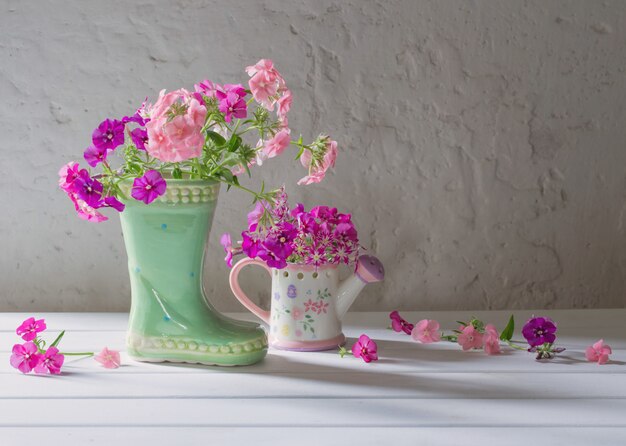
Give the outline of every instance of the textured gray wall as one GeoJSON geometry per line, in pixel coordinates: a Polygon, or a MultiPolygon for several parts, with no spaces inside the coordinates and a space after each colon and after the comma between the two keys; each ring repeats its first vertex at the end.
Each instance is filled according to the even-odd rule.
{"type": "MultiPolygon", "coordinates": [[[[390,309],[460,309],[554,307],[622,307],[625,302],[626,122],[626,1],[372,1],[108,1],[34,1],[4,0],[0,5],[0,127],[1,247],[0,310],[126,310],[130,302],[124,249],[117,217],[98,226],[76,219],[70,203],[56,187],[58,166],[81,156],[94,126],[107,116],[122,116],[162,88],[190,87],[204,77],[220,82],[241,82],[248,79],[242,69],[262,57],[273,58],[295,95],[290,124],[308,139],[325,130],[339,141],[341,150],[335,172],[321,185],[304,188],[294,185],[303,172],[288,155],[269,163],[255,175],[273,186],[285,182],[294,200],[303,200],[307,206],[323,201],[354,213],[364,243],[386,263],[388,280],[366,290],[353,308],[361,310],[390,309]]],[[[207,260],[206,284],[221,310],[241,309],[230,294],[218,239],[223,230],[242,230],[248,197],[239,192],[222,193],[207,260]]],[[[258,271],[247,284],[257,297],[267,295],[267,281],[258,271]]]]}

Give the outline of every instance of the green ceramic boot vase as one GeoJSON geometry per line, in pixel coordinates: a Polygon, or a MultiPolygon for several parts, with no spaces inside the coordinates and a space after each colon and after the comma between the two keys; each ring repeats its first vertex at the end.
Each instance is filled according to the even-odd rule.
{"type": "MultiPolygon", "coordinates": [[[[167,192],[149,205],[133,199],[125,201],[126,209],[120,216],[128,258],[132,298],[127,339],[127,352],[133,359],[151,362],[178,362],[228,366],[253,364],[261,360],[267,353],[267,339],[264,331],[257,324],[230,319],[220,314],[205,298],[202,277],[206,241],[211,227],[220,184],[216,182],[196,180],[167,180],[167,192]]],[[[126,195],[130,196],[130,183],[122,186],[126,195]]]]}

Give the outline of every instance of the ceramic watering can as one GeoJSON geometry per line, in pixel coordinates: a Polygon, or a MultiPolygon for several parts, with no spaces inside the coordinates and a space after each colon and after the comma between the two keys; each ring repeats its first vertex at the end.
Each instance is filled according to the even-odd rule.
{"type": "Polygon", "coordinates": [[[324,265],[317,268],[312,266],[291,264],[282,269],[269,268],[263,261],[247,258],[239,261],[232,269],[230,275],[230,286],[236,298],[249,310],[269,325],[269,343],[274,348],[299,351],[313,351],[333,349],[345,342],[341,324],[342,319],[357,296],[366,284],[381,281],[384,277],[384,267],[377,258],[369,255],[363,255],[358,258],[355,273],[340,283],[337,265],[324,265]],[[267,270],[272,278],[271,303],[271,311],[263,310],[250,300],[242,290],[237,279],[242,269],[248,265],[258,265],[267,270]]]}

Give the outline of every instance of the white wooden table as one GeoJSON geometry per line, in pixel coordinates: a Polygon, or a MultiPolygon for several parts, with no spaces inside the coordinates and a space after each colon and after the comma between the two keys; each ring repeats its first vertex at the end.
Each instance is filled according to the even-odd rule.
{"type": "MultiPolygon", "coordinates": [[[[213,368],[204,366],[147,364],[131,361],[122,353],[123,368],[107,371],[91,359],[68,359],[62,376],[48,377],[21,374],[8,364],[10,348],[20,339],[14,333],[15,327],[30,314],[0,313],[0,334],[2,341],[0,368],[0,446],[24,444],[105,445],[222,445],[226,444],[351,445],[393,444],[397,439],[412,445],[488,444],[507,445],[626,445],[626,310],[613,310],[535,311],[537,315],[550,315],[558,324],[559,343],[568,350],[553,361],[537,362],[530,353],[506,350],[501,356],[487,356],[482,351],[464,352],[454,343],[423,345],[412,342],[409,336],[388,330],[388,313],[350,313],[344,325],[349,347],[362,332],[378,341],[380,361],[368,365],[353,357],[340,358],[336,352],[302,353],[274,351],[259,365],[242,368],[213,368]],[[584,361],[584,348],[602,336],[613,348],[612,363],[602,366],[584,361]]],[[[34,315],[46,318],[49,337],[66,328],[62,348],[69,351],[99,350],[103,346],[123,350],[127,315],[114,313],[88,314],[51,313],[34,315]]],[[[502,328],[510,312],[455,312],[403,313],[411,322],[425,317],[438,319],[446,329],[455,327],[454,321],[475,315],[502,328]]],[[[516,339],[523,322],[531,315],[532,311],[516,311],[516,339]]]]}

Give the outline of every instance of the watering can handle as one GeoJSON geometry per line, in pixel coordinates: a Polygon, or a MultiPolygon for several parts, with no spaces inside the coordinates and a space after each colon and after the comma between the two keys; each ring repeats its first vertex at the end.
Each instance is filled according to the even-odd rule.
{"type": "Polygon", "coordinates": [[[245,258],[236,263],[230,272],[229,281],[231,289],[236,298],[250,311],[269,325],[270,321],[270,312],[262,309],[249,299],[249,297],[244,293],[239,284],[238,278],[239,274],[244,267],[250,265],[257,265],[262,267],[267,270],[271,278],[272,270],[263,262],[255,259],[245,258]]]}

